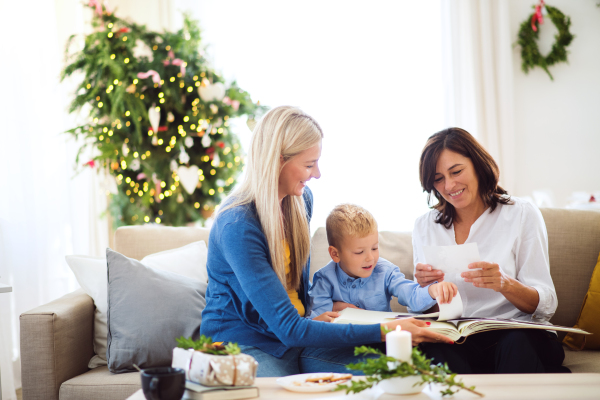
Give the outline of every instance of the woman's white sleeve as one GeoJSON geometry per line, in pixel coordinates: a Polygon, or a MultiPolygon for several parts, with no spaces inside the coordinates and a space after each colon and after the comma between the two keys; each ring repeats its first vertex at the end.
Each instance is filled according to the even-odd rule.
{"type": "Polygon", "coordinates": [[[515,253],[516,275],[517,280],[536,289],[539,295],[539,303],[532,317],[532,321],[539,322],[547,322],[554,315],[558,303],[555,288],[550,273],[547,230],[541,213],[538,208],[527,202],[523,207],[520,225],[520,236],[516,243],[515,253]]]}

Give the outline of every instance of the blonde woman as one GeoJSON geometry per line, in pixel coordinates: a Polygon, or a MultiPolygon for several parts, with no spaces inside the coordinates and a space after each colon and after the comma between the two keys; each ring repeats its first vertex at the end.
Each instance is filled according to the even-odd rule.
{"type": "MultiPolygon", "coordinates": [[[[309,223],[312,212],[312,194],[306,185],[309,180],[321,178],[318,163],[321,152],[322,131],[316,121],[296,107],[282,106],[271,110],[255,128],[249,152],[245,179],[223,204],[211,229],[207,264],[209,280],[206,296],[207,304],[202,316],[201,333],[211,337],[216,341],[237,342],[244,352],[255,357],[259,363],[258,376],[282,376],[307,372],[346,372],[345,365],[359,360],[353,353],[354,346],[375,343],[381,344],[385,339],[381,325],[339,325],[327,323],[338,315],[330,310],[313,319],[305,318],[309,287],[310,239],[309,223]]],[[[414,344],[426,341],[451,342],[450,338],[422,329],[427,323],[411,319],[406,319],[383,324],[392,330],[398,325],[412,333],[414,344]]]]}

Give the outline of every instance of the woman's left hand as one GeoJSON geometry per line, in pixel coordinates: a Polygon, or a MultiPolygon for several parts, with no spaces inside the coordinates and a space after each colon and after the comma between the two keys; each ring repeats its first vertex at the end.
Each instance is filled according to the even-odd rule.
{"type": "Polygon", "coordinates": [[[510,284],[511,278],[501,270],[498,264],[482,261],[478,262],[475,262],[468,265],[468,269],[477,269],[479,270],[460,273],[462,278],[464,278],[464,281],[472,283],[475,287],[482,288],[493,289],[494,291],[502,293],[510,284]]]}

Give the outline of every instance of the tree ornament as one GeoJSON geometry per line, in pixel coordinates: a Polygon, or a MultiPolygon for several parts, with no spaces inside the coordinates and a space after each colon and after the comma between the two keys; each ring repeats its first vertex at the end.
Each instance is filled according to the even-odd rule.
{"type": "Polygon", "coordinates": [[[155,135],[157,134],[159,127],[160,121],[161,115],[160,117],[160,112],[156,110],[156,106],[154,102],[150,108],[149,107],[148,113],[148,117],[153,130],[155,135]]]}
{"type": "Polygon", "coordinates": [[[209,130],[208,128],[205,132],[203,137],[202,138],[201,143],[204,148],[206,148],[210,147],[212,142],[210,137],[209,130]]]}
{"type": "Polygon", "coordinates": [[[212,83],[205,79],[202,83],[198,89],[199,97],[205,102],[220,101],[224,98],[226,93],[224,85],[220,82],[212,83]]]}
{"type": "Polygon", "coordinates": [[[190,161],[190,157],[189,156],[186,152],[184,147],[182,145],[180,148],[179,162],[182,164],[186,164],[190,161]]]}
{"type": "Polygon", "coordinates": [[[219,167],[219,165],[221,161],[219,155],[215,151],[213,159],[211,163],[212,166],[215,167],[219,167]]]}
{"type": "Polygon", "coordinates": [[[177,169],[177,173],[179,177],[179,181],[185,190],[189,195],[193,194],[196,188],[199,178],[198,170],[199,172],[199,167],[195,165],[191,165],[190,167],[185,166],[181,166],[177,169]]]}
{"type": "Polygon", "coordinates": [[[141,165],[140,160],[137,158],[136,158],[131,162],[130,167],[133,171],[137,171],[140,169],[141,165]]]}
{"type": "Polygon", "coordinates": [[[521,23],[520,29],[518,35],[518,43],[521,48],[522,70],[526,73],[537,66],[541,68],[547,73],[551,80],[554,79],[548,68],[553,65],[560,62],[567,62],[567,48],[571,43],[574,37],[569,30],[571,23],[570,18],[566,16],[558,9],[544,4],[543,0],[539,4],[535,6],[535,12],[529,16],[527,20],[521,23]],[[541,55],[536,41],[539,37],[539,26],[543,21],[544,7],[551,21],[556,27],[558,31],[550,53],[546,56],[541,55]]]}
{"type": "Polygon", "coordinates": [[[185,138],[184,142],[185,146],[189,148],[193,147],[194,143],[193,137],[189,136],[185,138]]]}
{"type": "Polygon", "coordinates": [[[178,165],[176,161],[177,160],[171,160],[170,165],[170,170],[173,171],[177,171],[178,167],[178,165]]]}
{"type": "Polygon", "coordinates": [[[172,123],[173,121],[174,123],[175,118],[173,113],[169,111],[167,114],[167,121],[172,123]]]}
{"type": "Polygon", "coordinates": [[[256,120],[253,118],[248,118],[247,123],[248,128],[253,132],[255,127],[257,124],[256,120]]]}
{"type": "Polygon", "coordinates": [[[133,49],[133,56],[138,59],[143,57],[147,58],[149,62],[152,62],[154,57],[153,52],[149,46],[142,40],[139,39],[135,41],[135,46],[133,49]]]}

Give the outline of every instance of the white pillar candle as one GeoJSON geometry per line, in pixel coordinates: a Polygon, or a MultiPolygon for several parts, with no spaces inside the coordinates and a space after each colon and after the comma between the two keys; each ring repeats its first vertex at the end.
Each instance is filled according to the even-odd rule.
{"type": "Polygon", "coordinates": [[[403,362],[412,363],[412,336],[410,332],[401,330],[401,326],[397,326],[395,331],[390,332],[386,334],[386,352],[387,356],[393,357],[403,362]]]}

